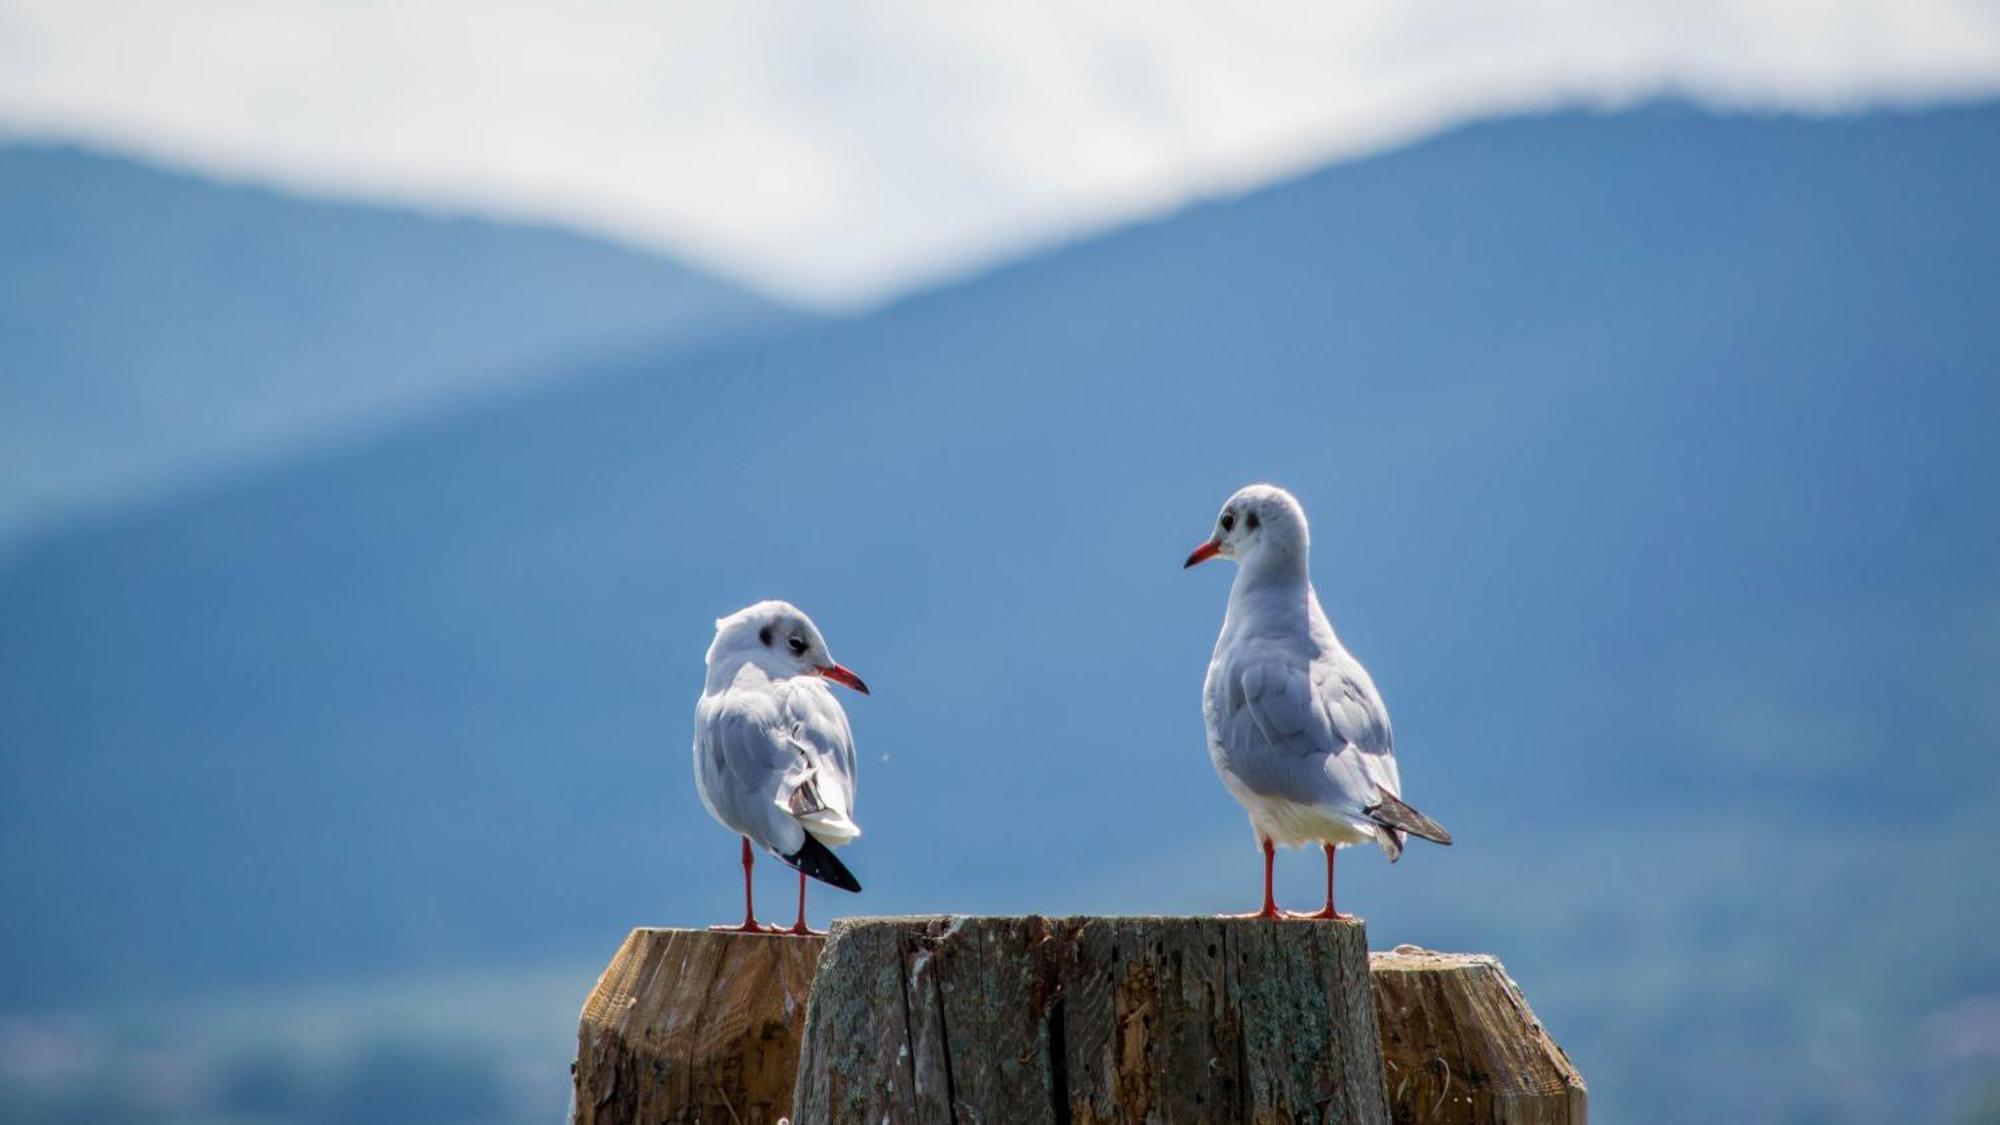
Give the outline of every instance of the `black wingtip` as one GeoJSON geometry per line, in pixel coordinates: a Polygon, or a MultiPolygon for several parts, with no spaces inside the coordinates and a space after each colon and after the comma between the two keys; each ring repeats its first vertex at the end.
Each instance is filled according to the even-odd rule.
{"type": "Polygon", "coordinates": [[[861,885],[852,873],[831,850],[807,832],[803,845],[796,853],[780,856],[784,861],[804,874],[842,890],[857,893],[861,891],[861,885]]]}
{"type": "Polygon", "coordinates": [[[1382,826],[1403,831],[1443,845],[1451,845],[1452,835],[1439,824],[1389,793],[1381,792],[1378,804],[1365,810],[1366,815],[1382,826]]]}

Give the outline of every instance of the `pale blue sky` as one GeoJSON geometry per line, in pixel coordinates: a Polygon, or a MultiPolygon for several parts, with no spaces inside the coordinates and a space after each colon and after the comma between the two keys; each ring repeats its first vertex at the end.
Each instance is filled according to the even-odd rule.
{"type": "Polygon", "coordinates": [[[1816,110],[2000,90],[2000,6],[1988,0],[1489,0],[1347,0],[1341,3],[935,3],[911,0],[546,4],[361,0],[0,0],[0,130],[82,137],[228,174],[327,191],[569,223],[681,252],[764,286],[818,302],[857,302],[1065,233],[1241,186],[1335,155],[1359,152],[1466,117],[1564,102],[1615,103],[1669,90],[1728,105],[1816,110]]]}

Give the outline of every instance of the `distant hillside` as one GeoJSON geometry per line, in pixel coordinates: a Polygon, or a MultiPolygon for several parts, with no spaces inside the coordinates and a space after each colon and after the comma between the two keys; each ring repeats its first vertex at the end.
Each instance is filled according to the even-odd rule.
{"type": "MultiPolygon", "coordinates": [[[[632,923],[709,922],[733,910],[734,844],[704,816],[689,782],[687,735],[712,618],[761,596],[796,599],[876,693],[849,703],[861,749],[859,900],[816,894],[814,910],[1212,910],[1253,906],[1257,865],[1246,826],[1205,759],[1196,697],[1229,575],[1179,567],[1231,489],[1260,478],[1295,487],[1314,518],[1314,569],[1332,617],[1387,693],[1410,799],[1456,832],[1457,847],[1345,861],[1343,902],[1371,919],[1371,940],[1498,952],[1583,1068],[1606,1121],[1937,1119],[1952,1088],[1919,1045],[2000,988],[2000,892],[1985,874],[1999,799],[2000,616],[2000,316],[2000,107],[1822,120],[1719,118],[1680,108],[1495,122],[1090,241],[845,322],[738,349],[568,374],[545,392],[37,546],[0,585],[0,1006],[564,953],[596,961],[632,923]]],[[[1293,901],[1312,895],[1313,861],[1285,858],[1293,901]]]]}
{"type": "Polygon", "coordinates": [[[675,262],[560,231],[302,199],[210,181],[72,147],[0,146],[0,542],[22,531],[24,523],[174,485],[255,456],[286,454],[343,430],[379,427],[464,396],[549,376],[574,356],[691,345],[771,325],[791,315],[760,296],[675,262]]]}

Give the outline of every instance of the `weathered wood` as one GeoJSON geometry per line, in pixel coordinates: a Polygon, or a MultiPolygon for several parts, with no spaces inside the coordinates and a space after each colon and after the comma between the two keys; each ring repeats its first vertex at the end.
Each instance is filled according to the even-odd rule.
{"type": "Polygon", "coordinates": [[[1481,955],[1440,953],[1406,946],[1370,957],[1385,1075],[1394,1123],[1404,1125],[1582,1125],[1587,1121],[1587,1091],[1581,1075],[1536,1018],[1518,987],[1495,958],[1481,955]]]}
{"type": "Polygon", "coordinates": [[[806,1002],[825,938],[640,928],[629,935],[588,998],[580,1020],[578,1056],[573,1071],[575,1125],[715,1123],[769,1125],[790,1110],[806,1002]]]}
{"type": "Polygon", "coordinates": [[[837,926],[839,956],[822,957],[822,939],[643,929],[631,933],[584,1006],[575,1076],[577,1125],[671,1122],[771,1123],[800,1096],[798,1122],[1394,1121],[1397,1125],[1581,1125],[1587,1120],[1585,1083],[1493,957],[1403,949],[1370,957],[1372,989],[1356,988],[1364,938],[1360,926],[1239,920],[986,918],[878,920],[837,926]],[[1387,1075],[1387,1091],[1353,1074],[1387,1075]]]}
{"type": "Polygon", "coordinates": [[[1302,1122],[1387,1124],[1388,1115],[1361,923],[1190,918],[1024,918],[855,919],[835,924],[809,1004],[795,1100],[797,1125],[957,1122],[1014,1125],[1101,1122],[1302,1122]]]}

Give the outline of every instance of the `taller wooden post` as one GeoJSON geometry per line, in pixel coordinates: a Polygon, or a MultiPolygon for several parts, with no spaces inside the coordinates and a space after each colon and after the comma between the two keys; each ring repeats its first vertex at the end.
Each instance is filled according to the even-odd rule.
{"type": "Polygon", "coordinates": [[[1188,1121],[1389,1124],[1363,931],[1360,922],[1277,922],[1199,918],[1024,918],[861,919],[835,925],[813,990],[795,1096],[795,1125],[1005,1122],[1009,1125],[1106,1122],[1188,1121]]]}

